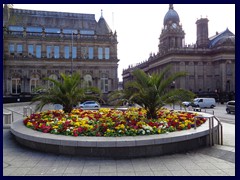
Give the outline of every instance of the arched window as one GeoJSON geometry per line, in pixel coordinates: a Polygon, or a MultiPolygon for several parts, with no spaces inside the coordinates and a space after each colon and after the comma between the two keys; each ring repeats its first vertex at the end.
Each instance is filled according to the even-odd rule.
{"type": "Polygon", "coordinates": [[[40,84],[40,79],[38,74],[33,74],[30,79],[30,92],[33,93],[34,93],[36,89],[40,84]]]}
{"type": "Polygon", "coordinates": [[[101,90],[103,93],[107,93],[109,89],[108,86],[109,86],[108,81],[108,75],[106,74],[102,74],[101,79],[101,90]]]}
{"type": "Polygon", "coordinates": [[[84,77],[85,86],[87,87],[91,87],[92,85],[92,76],[90,74],[86,74],[84,77]]]}
{"type": "Polygon", "coordinates": [[[17,94],[21,93],[21,79],[17,77],[18,78],[14,77],[11,79],[11,93],[13,94],[17,94]]]}
{"type": "MultiPolygon", "coordinates": [[[[55,80],[58,80],[58,76],[56,74],[52,74],[48,77],[55,80]]],[[[48,81],[48,86],[49,88],[54,86],[54,84],[50,81],[48,81]]]]}

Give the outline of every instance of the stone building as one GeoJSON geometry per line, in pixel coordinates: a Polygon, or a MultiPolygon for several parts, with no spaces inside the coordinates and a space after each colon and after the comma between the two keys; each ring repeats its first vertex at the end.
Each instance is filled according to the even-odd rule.
{"type": "Polygon", "coordinates": [[[95,14],[89,14],[56,12],[16,9],[9,5],[4,5],[3,10],[3,38],[4,42],[3,59],[3,96],[11,96],[23,94],[32,94],[37,87],[47,87],[51,84],[43,79],[46,77],[60,79],[60,73],[72,74],[70,73],[79,72],[86,85],[91,86],[98,87],[106,97],[109,92],[118,88],[118,81],[117,72],[119,60],[117,56],[117,44],[118,44],[116,31],[112,32],[102,14],[98,21],[95,20],[95,14]]]}
{"type": "Polygon", "coordinates": [[[235,92],[235,35],[227,29],[222,32],[209,37],[208,32],[208,18],[203,18],[196,20],[197,32],[197,39],[196,44],[187,46],[184,43],[185,33],[180,23],[180,19],[172,4],[170,4],[169,9],[164,18],[162,31],[159,40],[159,50],[157,54],[151,54],[147,60],[134,66],[130,65],[128,69],[123,70],[123,84],[132,79],[131,72],[137,68],[141,69],[148,73],[159,72],[165,67],[171,63],[174,72],[185,71],[189,74],[187,76],[179,79],[175,82],[173,82],[172,87],[186,89],[195,92],[235,92]]]}

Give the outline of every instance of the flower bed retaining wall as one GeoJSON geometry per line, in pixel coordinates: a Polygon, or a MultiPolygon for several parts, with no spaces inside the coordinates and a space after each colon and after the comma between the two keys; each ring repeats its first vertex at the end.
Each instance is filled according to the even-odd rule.
{"type": "MultiPolygon", "coordinates": [[[[14,136],[19,143],[30,148],[41,151],[45,152],[49,152],[59,154],[66,154],[71,155],[103,157],[116,158],[124,158],[141,157],[152,156],[176,153],[184,152],[202,147],[209,145],[209,124],[207,119],[207,122],[203,124],[195,130],[193,128],[188,130],[179,131],[165,134],[155,135],[140,136],[126,137],[92,137],[80,136],[76,137],[50,134],[35,131],[24,126],[23,121],[18,121],[14,122],[11,126],[11,131],[14,136]]],[[[215,132],[217,132],[217,123],[214,123],[215,132]]],[[[208,115],[204,113],[200,113],[206,116],[208,115]]]]}

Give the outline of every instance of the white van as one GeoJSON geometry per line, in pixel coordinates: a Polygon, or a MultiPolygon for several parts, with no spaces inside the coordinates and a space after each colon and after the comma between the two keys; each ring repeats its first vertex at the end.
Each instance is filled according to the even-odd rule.
{"type": "Polygon", "coordinates": [[[194,106],[202,108],[214,108],[216,104],[216,102],[214,98],[195,98],[194,101],[194,106]]]}

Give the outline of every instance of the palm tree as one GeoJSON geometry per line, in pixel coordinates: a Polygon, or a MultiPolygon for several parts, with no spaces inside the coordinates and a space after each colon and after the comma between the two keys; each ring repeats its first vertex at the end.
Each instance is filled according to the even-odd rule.
{"type": "MultiPolygon", "coordinates": [[[[143,70],[138,69],[132,72],[134,80],[127,83],[123,93],[121,91],[121,98],[127,98],[131,101],[138,104],[147,110],[147,117],[153,119],[157,118],[157,110],[164,106],[167,103],[176,103],[182,101],[187,101],[191,100],[194,96],[192,92],[185,90],[180,89],[170,88],[172,82],[181,77],[187,76],[185,72],[177,72],[172,74],[167,77],[166,76],[169,72],[172,66],[167,66],[160,74],[154,73],[150,75],[146,74],[143,70]]],[[[113,97],[116,97],[117,91],[113,97]]]]}
{"type": "Polygon", "coordinates": [[[60,74],[62,81],[63,82],[50,78],[45,78],[45,80],[47,80],[53,83],[53,86],[48,89],[45,93],[36,95],[32,100],[32,104],[34,102],[40,101],[39,102],[36,107],[36,110],[40,110],[47,104],[61,104],[63,107],[63,111],[69,113],[72,111],[73,107],[77,105],[78,103],[87,99],[95,99],[99,96],[100,92],[97,88],[91,87],[83,88],[79,88],[81,83],[81,79],[79,74],[77,73],[76,73],[72,75],[60,74]],[[98,94],[98,96],[94,96],[93,94],[98,94]],[[93,92],[90,95],[89,92],[93,92]]]}

